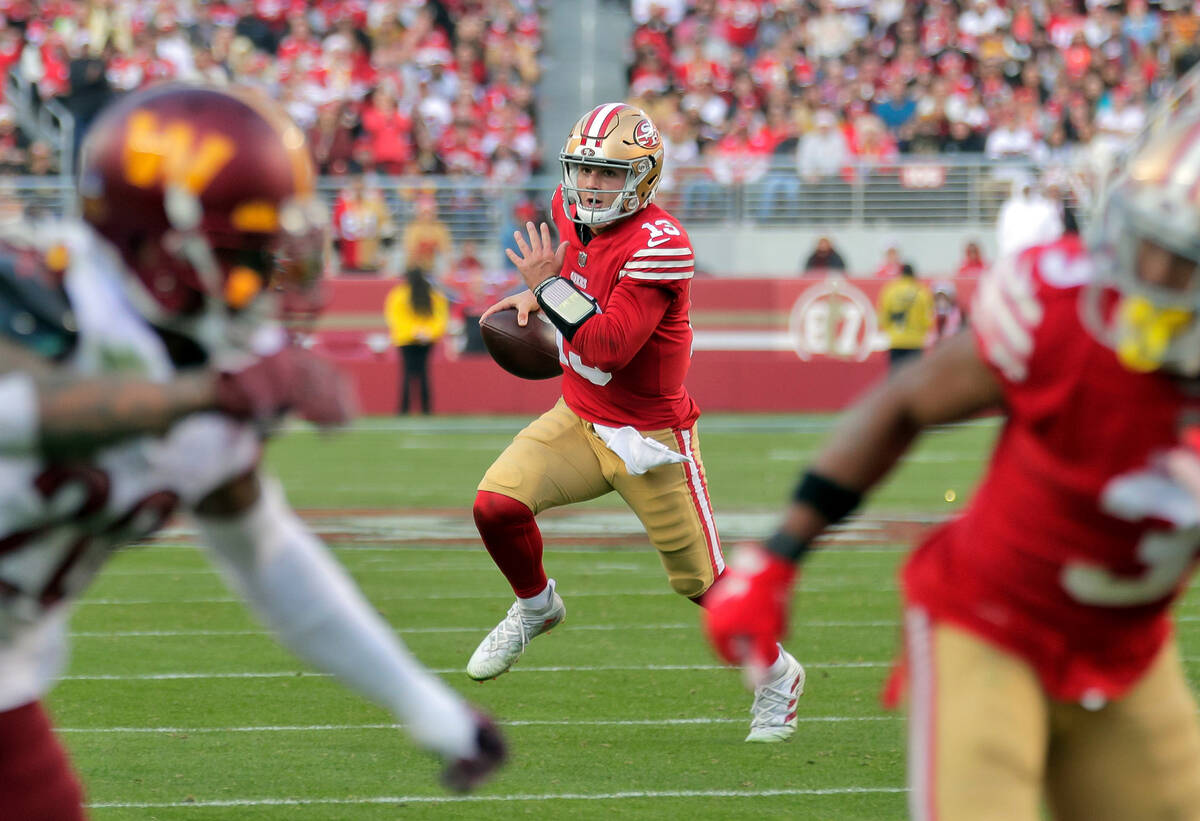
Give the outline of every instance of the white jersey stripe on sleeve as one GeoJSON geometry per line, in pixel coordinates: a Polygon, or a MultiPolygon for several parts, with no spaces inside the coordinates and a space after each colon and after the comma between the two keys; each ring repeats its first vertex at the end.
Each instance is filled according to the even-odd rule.
{"type": "Polygon", "coordinates": [[[627,262],[623,267],[628,270],[637,269],[668,269],[688,267],[692,267],[695,263],[690,258],[686,260],[644,260],[627,262]]]}
{"type": "Polygon", "coordinates": [[[1028,263],[1017,259],[1000,259],[981,282],[974,301],[973,314],[976,320],[978,334],[983,341],[987,357],[1012,381],[1022,381],[1028,373],[1028,359],[1034,347],[1034,332],[1044,312],[1035,292],[1032,272],[1028,268],[1028,263]]]}
{"type": "Polygon", "coordinates": [[[678,256],[691,256],[693,251],[689,248],[667,248],[655,249],[647,248],[636,251],[632,256],[637,257],[678,256]]]}
{"type": "Polygon", "coordinates": [[[628,276],[633,279],[662,281],[671,280],[679,280],[692,278],[694,274],[694,270],[690,268],[689,269],[667,273],[663,273],[635,270],[622,269],[619,273],[619,277],[628,276]]]}

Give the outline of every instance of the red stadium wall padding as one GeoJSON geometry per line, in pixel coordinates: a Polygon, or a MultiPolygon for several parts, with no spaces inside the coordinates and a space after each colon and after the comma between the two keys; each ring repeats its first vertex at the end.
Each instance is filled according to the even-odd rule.
{"type": "MultiPolygon", "coordinates": [[[[844,407],[887,374],[886,354],[872,350],[868,333],[875,320],[872,306],[885,280],[808,277],[793,279],[702,278],[694,282],[692,313],[697,345],[686,384],[704,411],[834,411],[844,407]],[[801,355],[796,349],[800,336],[817,346],[801,355]]],[[[392,280],[342,278],[329,281],[329,302],[317,330],[316,348],[338,362],[354,378],[365,414],[390,414],[396,412],[399,375],[398,356],[392,347],[378,352],[368,341],[386,332],[381,310],[392,280]]],[[[448,356],[448,345],[439,345],[430,363],[434,410],[438,413],[504,413],[535,414],[549,407],[558,397],[560,380],[524,381],[505,373],[485,355],[448,356]]],[[[968,304],[976,281],[968,279],[955,281],[960,304],[968,304]]]]}

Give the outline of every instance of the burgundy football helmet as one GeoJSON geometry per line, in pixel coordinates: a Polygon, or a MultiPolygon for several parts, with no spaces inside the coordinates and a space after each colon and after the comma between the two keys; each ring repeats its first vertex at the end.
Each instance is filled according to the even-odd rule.
{"type": "Polygon", "coordinates": [[[315,172],[303,133],[274,102],[249,89],[224,90],[206,86],[167,84],[130,94],[105,110],[89,131],[81,153],[79,193],[83,218],[117,248],[131,272],[128,291],[136,307],[154,324],[190,336],[211,353],[251,348],[251,335],[265,320],[279,316],[280,307],[314,307],[325,260],[327,212],[314,190],[315,172]]]}

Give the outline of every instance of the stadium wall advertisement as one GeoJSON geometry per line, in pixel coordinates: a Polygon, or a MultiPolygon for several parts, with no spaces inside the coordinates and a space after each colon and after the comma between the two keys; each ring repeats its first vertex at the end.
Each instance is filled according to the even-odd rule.
{"type": "MultiPolygon", "coordinates": [[[[875,309],[876,297],[887,280],[833,275],[796,278],[698,278],[693,282],[691,315],[694,331],[694,358],[686,384],[703,411],[832,411],[841,409],[887,374],[886,340],[880,332],[875,309]]],[[[331,281],[328,306],[315,327],[314,348],[336,360],[355,380],[363,413],[385,415],[396,411],[399,376],[398,354],[389,342],[381,307],[395,280],[340,278],[331,281]]],[[[484,353],[459,353],[459,338],[448,335],[438,344],[430,364],[434,410],[438,413],[538,413],[548,408],[559,395],[559,380],[527,381],[505,373],[484,353]]],[[[968,305],[977,281],[972,277],[953,280],[961,305],[968,305]]]]}

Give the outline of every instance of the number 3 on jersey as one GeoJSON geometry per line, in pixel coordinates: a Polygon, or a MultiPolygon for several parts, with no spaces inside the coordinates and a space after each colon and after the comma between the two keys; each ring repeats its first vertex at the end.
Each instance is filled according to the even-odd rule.
{"type": "Polygon", "coordinates": [[[1175,524],[1176,529],[1151,529],[1140,538],[1135,556],[1146,568],[1138,575],[1119,574],[1101,564],[1083,561],[1070,562],[1064,566],[1061,577],[1062,586],[1076,600],[1085,604],[1107,607],[1132,607],[1159,601],[1173,592],[1188,571],[1200,546],[1200,529],[1191,496],[1163,474],[1147,471],[1117,476],[1107,484],[1101,494],[1101,509],[1125,521],[1138,522],[1151,518],[1175,524]]]}

